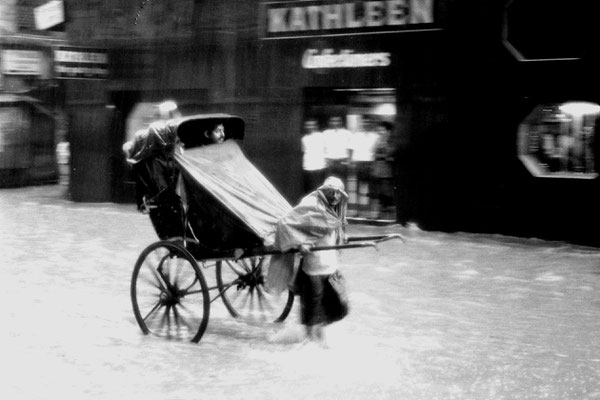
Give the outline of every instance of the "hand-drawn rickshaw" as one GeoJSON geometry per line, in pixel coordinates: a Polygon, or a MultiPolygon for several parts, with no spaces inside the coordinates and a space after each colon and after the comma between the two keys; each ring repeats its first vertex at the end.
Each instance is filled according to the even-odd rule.
{"type": "MultiPolygon", "coordinates": [[[[135,263],[131,280],[130,293],[135,318],[143,333],[167,338],[199,342],[207,327],[211,303],[220,298],[231,316],[255,324],[283,322],[292,310],[295,294],[288,290],[278,294],[265,289],[270,254],[282,254],[265,244],[281,217],[293,208],[243,153],[240,144],[244,137],[245,122],[239,117],[227,114],[202,114],[154,124],[123,147],[136,181],[137,210],[148,214],[159,240],[144,249],[135,263]],[[226,142],[209,145],[204,133],[217,123],[224,125],[226,142]],[[211,268],[215,270],[216,284],[210,287],[203,273],[211,268]],[[211,299],[211,290],[216,293],[211,299]]],[[[315,251],[375,246],[377,242],[402,237],[396,234],[348,238],[346,244],[311,249],[315,251]]]]}

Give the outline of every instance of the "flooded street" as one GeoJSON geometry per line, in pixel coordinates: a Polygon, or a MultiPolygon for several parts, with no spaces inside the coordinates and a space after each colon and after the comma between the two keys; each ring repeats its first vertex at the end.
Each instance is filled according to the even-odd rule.
{"type": "MultiPolygon", "coordinates": [[[[331,350],[297,346],[302,332],[295,312],[280,326],[249,326],[232,319],[219,299],[212,304],[208,329],[199,344],[169,341],[143,335],[135,322],[128,290],[134,263],[144,248],[157,240],[148,217],[137,212],[134,205],[72,203],[61,198],[59,186],[0,190],[0,269],[3,329],[0,344],[3,375],[0,396],[6,399],[182,399],[187,398],[322,399],[600,399],[600,250],[561,243],[483,235],[435,233],[400,227],[350,226],[351,235],[399,232],[409,239],[404,244],[395,241],[381,244],[379,249],[347,249],[342,257],[351,292],[352,310],[348,318],[330,327],[328,334],[331,350]]],[[[209,284],[215,281],[213,271],[207,272],[209,284]]]]}

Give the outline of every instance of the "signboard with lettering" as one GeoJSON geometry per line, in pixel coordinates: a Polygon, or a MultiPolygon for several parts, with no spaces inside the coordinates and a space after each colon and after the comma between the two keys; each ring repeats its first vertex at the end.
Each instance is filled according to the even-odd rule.
{"type": "Polygon", "coordinates": [[[54,49],[54,62],[56,77],[64,79],[106,79],[108,76],[108,58],[106,50],[102,49],[98,49],[64,46],[59,46],[54,49]]]}
{"type": "Polygon", "coordinates": [[[424,29],[431,28],[434,20],[433,0],[356,0],[347,2],[331,0],[303,0],[299,1],[289,1],[267,2],[263,4],[263,39],[303,37],[351,35],[362,34],[395,32],[405,30],[424,29]]]}
{"type": "Polygon", "coordinates": [[[43,75],[42,54],[40,51],[32,50],[22,50],[6,49],[1,51],[1,69],[3,74],[10,75],[43,75]]]}
{"type": "Polygon", "coordinates": [[[302,64],[303,68],[308,69],[343,68],[376,67],[385,67],[391,65],[391,54],[388,52],[378,52],[356,53],[352,50],[341,50],[337,53],[332,49],[324,49],[320,51],[316,49],[308,49],[303,53],[302,64]]]}

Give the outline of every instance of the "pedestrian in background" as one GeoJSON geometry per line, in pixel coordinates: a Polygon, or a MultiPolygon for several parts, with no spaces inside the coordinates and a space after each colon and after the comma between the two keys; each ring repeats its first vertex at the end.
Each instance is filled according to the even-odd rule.
{"type": "Polygon", "coordinates": [[[373,130],[373,123],[367,118],[363,119],[362,128],[353,133],[352,140],[351,164],[350,165],[356,177],[356,204],[358,202],[359,212],[363,213],[369,209],[369,197],[372,190],[371,185],[371,178],[376,145],[380,135],[373,130]]]}
{"type": "Polygon", "coordinates": [[[394,192],[393,181],[393,173],[394,149],[391,143],[391,138],[392,124],[384,121],[379,124],[376,130],[379,136],[375,147],[372,174],[373,189],[372,196],[373,211],[376,217],[387,216],[392,213],[394,192]]]}
{"type": "Polygon", "coordinates": [[[304,121],[304,135],[301,139],[301,144],[303,155],[303,186],[305,194],[314,190],[324,181],[326,172],[325,149],[323,134],[318,128],[318,124],[316,120],[311,118],[304,121]]]}
{"type": "Polygon", "coordinates": [[[351,154],[351,147],[352,133],[344,127],[340,116],[332,116],[329,120],[329,128],[323,132],[325,147],[325,155],[327,166],[327,174],[330,176],[336,176],[346,183],[348,175],[348,165],[351,154]]]}

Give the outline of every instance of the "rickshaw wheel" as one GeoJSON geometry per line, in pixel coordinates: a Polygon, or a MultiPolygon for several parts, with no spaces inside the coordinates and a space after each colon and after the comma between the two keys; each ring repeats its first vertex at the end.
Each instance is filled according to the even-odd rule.
{"type": "Polygon", "coordinates": [[[143,333],[171,339],[187,340],[197,343],[205,332],[208,323],[210,307],[209,290],[205,279],[196,261],[186,249],[174,242],[160,241],[149,246],[141,253],[134,267],[131,283],[131,297],[135,318],[143,333]]]}
{"type": "Polygon", "coordinates": [[[268,256],[256,256],[234,260],[217,261],[216,266],[216,275],[218,288],[224,304],[229,312],[234,318],[238,318],[251,323],[262,323],[283,322],[289,314],[292,308],[294,300],[294,295],[290,290],[279,294],[267,292],[265,288],[265,281],[268,271],[268,256]]]}

